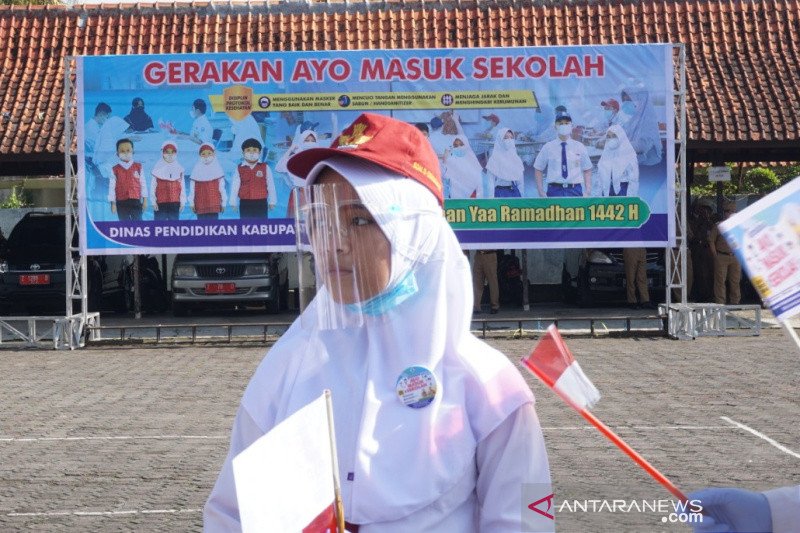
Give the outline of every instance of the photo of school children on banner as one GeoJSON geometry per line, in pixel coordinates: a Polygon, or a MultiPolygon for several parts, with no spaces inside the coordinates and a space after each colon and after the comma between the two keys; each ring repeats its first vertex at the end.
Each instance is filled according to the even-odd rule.
{"type": "Polygon", "coordinates": [[[486,49],[319,52],[81,57],[78,63],[80,205],[84,212],[82,250],[100,253],[157,253],[161,251],[288,250],[294,245],[294,188],[304,183],[285,168],[288,157],[310,148],[331,146],[343,127],[364,111],[389,115],[414,125],[428,138],[438,158],[443,179],[446,215],[466,248],[522,243],[535,247],[568,247],[601,241],[613,245],[665,246],[674,239],[673,219],[674,187],[674,121],[671,48],[667,44],[486,49]]]}

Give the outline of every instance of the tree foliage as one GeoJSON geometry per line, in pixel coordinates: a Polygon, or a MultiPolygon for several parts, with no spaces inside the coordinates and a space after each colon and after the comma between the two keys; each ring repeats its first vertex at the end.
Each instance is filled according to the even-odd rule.
{"type": "MultiPolygon", "coordinates": [[[[760,195],[765,195],[771,192],[800,175],[800,165],[794,165],[779,167],[757,167],[745,168],[741,163],[726,163],[731,170],[731,181],[723,183],[723,194],[728,197],[751,194],[760,195]]],[[[690,191],[693,196],[714,196],[716,192],[716,183],[708,181],[708,166],[698,167],[694,168],[694,180],[690,191]]]]}
{"type": "Polygon", "coordinates": [[[14,186],[11,191],[11,192],[0,204],[0,209],[14,209],[27,207],[29,203],[24,192],[21,187],[14,186]]]}

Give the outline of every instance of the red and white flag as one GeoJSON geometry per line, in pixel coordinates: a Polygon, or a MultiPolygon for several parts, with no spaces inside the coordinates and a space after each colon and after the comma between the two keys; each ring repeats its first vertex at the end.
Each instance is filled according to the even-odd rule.
{"type": "Polygon", "coordinates": [[[599,392],[585,374],[567,347],[555,325],[550,325],[544,337],[539,341],[530,355],[522,359],[523,364],[542,381],[578,410],[591,408],[600,398],[599,392]]]}
{"type": "Polygon", "coordinates": [[[585,419],[677,498],[681,501],[688,501],[687,496],[665,476],[646,460],[593,414],[589,410],[600,398],[599,392],[584,373],[564,342],[556,326],[552,324],[545,335],[539,342],[529,356],[521,359],[525,366],[580,414],[585,419]]]}
{"type": "Polygon", "coordinates": [[[232,460],[241,524],[244,533],[269,531],[315,533],[337,533],[335,506],[334,455],[325,394],[299,410],[256,441],[232,460]]]}

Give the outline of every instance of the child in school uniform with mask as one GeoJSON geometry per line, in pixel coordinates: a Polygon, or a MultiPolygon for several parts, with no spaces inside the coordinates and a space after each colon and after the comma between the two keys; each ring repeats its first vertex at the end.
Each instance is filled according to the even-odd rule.
{"type": "Polygon", "coordinates": [[[269,210],[273,209],[276,204],[276,194],[274,181],[268,165],[260,160],[262,149],[261,143],[257,139],[251,138],[242,142],[243,162],[237,168],[232,180],[230,199],[230,205],[235,209],[239,210],[240,218],[267,218],[269,210]]]}
{"type": "Polygon", "coordinates": [[[199,149],[200,158],[194,167],[190,176],[190,185],[189,202],[191,208],[199,220],[206,219],[218,219],[227,199],[225,184],[225,173],[216,158],[214,146],[205,142],[199,149]]]}
{"type": "Polygon", "coordinates": [[[142,170],[142,164],[133,160],[134,154],[133,142],[129,139],[124,138],[117,141],[116,146],[118,161],[111,169],[108,199],[110,203],[112,213],[116,213],[120,221],[137,221],[142,219],[142,214],[147,206],[147,186],[142,170]]]}
{"type": "Polygon", "coordinates": [[[232,460],[244,449],[322,393],[331,390],[346,531],[362,533],[424,532],[429,533],[473,532],[508,533],[521,531],[524,487],[549,487],[548,461],[532,393],[517,369],[505,356],[470,334],[472,286],[469,264],[443,213],[443,191],[437,156],[418,128],[390,117],[364,113],[330,147],[307,150],[289,160],[289,170],[306,182],[297,225],[299,242],[312,248],[319,287],[315,298],[264,358],[244,393],[233,425],[230,450],[204,510],[204,530],[209,533],[241,530],[232,460]],[[425,387],[410,387],[409,383],[425,383],[425,387]]]}
{"type": "Polygon", "coordinates": [[[186,203],[186,195],[184,187],[184,169],[177,159],[177,145],[172,141],[165,141],[161,148],[162,157],[155,165],[151,173],[152,177],[150,185],[150,198],[154,212],[154,220],[177,220],[186,203]]]}

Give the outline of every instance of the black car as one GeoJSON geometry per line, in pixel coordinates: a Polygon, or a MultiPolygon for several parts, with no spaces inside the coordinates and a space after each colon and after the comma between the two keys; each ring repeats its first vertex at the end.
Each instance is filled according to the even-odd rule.
{"type": "MultiPolygon", "coordinates": [[[[18,315],[48,313],[64,313],[66,296],[65,248],[65,216],[60,214],[33,212],[25,215],[14,227],[8,238],[3,259],[0,263],[0,315],[18,315]]],[[[87,261],[87,294],[89,311],[112,309],[116,311],[127,311],[132,300],[130,263],[130,256],[88,256],[87,261]]],[[[73,312],[79,311],[78,307],[73,305],[73,312]]]]}
{"type": "MultiPolygon", "coordinates": [[[[570,277],[565,268],[562,280],[565,296],[577,301],[579,306],[589,306],[603,303],[614,304],[626,302],[626,280],[622,249],[585,250],[576,277],[570,277]]],[[[646,249],[646,273],[651,302],[663,301],[666,285],[665,254],[664,249],[646,249]]]]}

